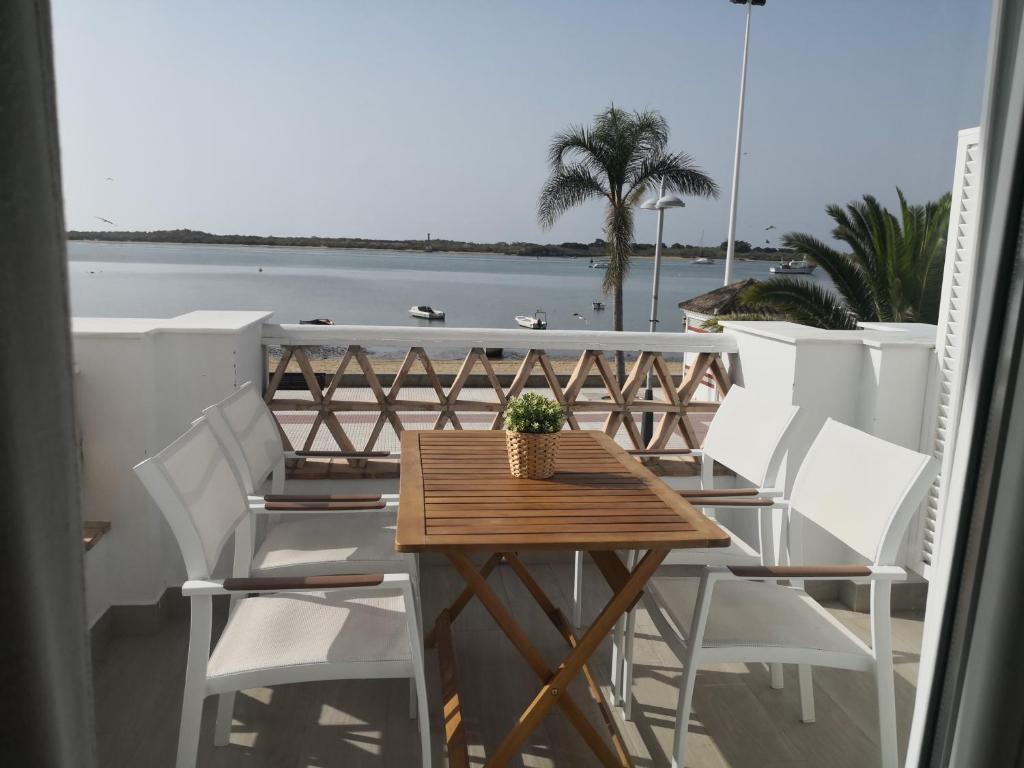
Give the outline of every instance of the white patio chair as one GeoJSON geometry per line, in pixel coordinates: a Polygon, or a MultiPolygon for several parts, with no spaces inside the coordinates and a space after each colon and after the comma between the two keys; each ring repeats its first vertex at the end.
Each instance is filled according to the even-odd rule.
{"type": "MultiPolygon", "coordinates": [[[[788,445],[787,437],[799,412],[798,407],[734,384],[722,401],[709,427],[702,449],[686,449],[685,453],[701,459],[701,489],[678,491],[695,506],[703,507],[712,518],[715,509],[734,508],[757,513],[759,548],[754,548],[723,526],[732,539],[727,548],[674,550],[664,560],[663,567],[693,564],[746,565],[775,563],[773,521],[777,506],[773,500],[783,494],[772,487],[788,445]],[[748,487],[714,488],[714,466],[717,462],[737,475],[748,487]]],[[[626,719],[631,719],[633,664],[636,613],[633,609],[617,627],[613,637],[612,688],[615,703],[621,705],[626,719]]],[[[582,622],[582,553],[576,552],[574,579],[574,620],[578,628],[582,622]]],[[[783,672],[780,664],[772,667],[772,687],[778,689],[783,687],[783,672]]],[[[641,450],[633,453],[641,455],[680,454],[679,448],[662,451],[641,450]]],[[[628,567],[634,567],[636,552],[627,554],[628,567]]]]}
{"type": "MultiPolygon", "coordinates": [[[[684,664],[677,716],[673,766],[684,766],[687,731],[697,670],[705,662],[790,663],[874,672],[877,681],[882,768],[896,768],[898,762],[890,611],[891,583],[907,576],[896,564],[904,532],[938,471],[936,460],[828,419],[802,463],[789,500],[789,562],[803,562],[802,531],[804,520],[813,522],[871,563],[867,565],[716,566],[705,570],[700,577],[655,577],[649,591],[652,619],[684,664]],[[869,582],[871,590],[871,646],[864,643],[802,589],[804,579],[869,582]]],[[[800,678],[804,721],[814,721],[812,682],[809,674],[800,678]]]]}
{"type": "MultiPolygon", "coordinates": [[[[262,494],[269,478],[270,486],[269,498],[275,501],[290,502],[318,502],[379,501],[382,494],[328,494],[308,495],[286,492],[286,460],[313,457],[340,457],[354,459],[391,456],[388,451],[290,451],[285,449],[277,421],[252,382],[246,382],[224,400],[204,410],[204,414],[220,437],[235,466],[246,468],[242,473],[250,494],[262,494]]],[[[389,501],[397,499],[397,494],[389,494],[384,498],[389,501]]]]}
{"type": "Polygon", "coordinates": [[[378,494],[305,495],[284,493],[285,459],[290,456],[283,448],[276,420],[253,385],[247,382],[223,401],[204,409],[204,414],[241,478],[252,509],[269,523],[260,531],[258,547],[256,526],[244,522],[237,531],[234,576],[270,576],[362,572],[405,572],[410,574],[418,591],[418,567],[415,555],[396,553],[394,546],[396,497],[383,498],[378,494]],[[256,495],[266,482],[271,476],[274,493],[263,496],[256,495]]]}
{"type": "MultiPolygon", "coordinates": [[[[707,508],[709,517],[714,517],[714,508],[743,508],[757,512],[760,543],[757,551],[737,536],[732,536],[730,546],[725,548],[672,551],[663,564],[672,565],[713,562],[724,564],[774,564],[771,529],[773,497],[781,496],[781,491],[771,488],[787,448],[785,439],[799,411],[797,407],[734,384],[722,401],[709,427],[702,449],[631,450],[634,455],[644,456],[685,454],[701,458],[700,489],[678,491],[695,506],[707,508]],[[714,488],[714,465],[716,461],[751,486],[744,488],[714,488]]],[[[582,627],[583,552],[575,552],[572,618],[577,629],[582,627]]]]}
{"type": "Polygon", "coordinates": [[[134,467],[136,472],[172,528],[184,558],[188,579],[181,589],[191,604],[191,626],[176,767],[195,766],[203,705],[206,696],[221,694],[214,737],[217,745],[229,743],[233,695],[239,689],[321,680],[407,678],[416,694],[409,711],[418,713],[423,766],[431,764],[421,633],[408,574],[212,579],[210,575],[227,541],[251,513],[241,481],[208,423],[202,418],[183,435],[158,454],[134,467]],[[255,595],[238,599],[218,640],[211,653],[212,599],[214,595],[255,595]]]}

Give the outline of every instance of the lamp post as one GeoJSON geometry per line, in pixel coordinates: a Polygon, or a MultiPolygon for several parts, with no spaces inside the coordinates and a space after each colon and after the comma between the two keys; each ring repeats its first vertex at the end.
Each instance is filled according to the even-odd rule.
{"type": "Polygon", "coordinates": [[[746,5],[746,20],[744,44],[742,60],[739,103],[730,206],[724,285],[730,284],[732,277],[732,269],[735,253],[735,236],[742,140],[746,87],[747,68],[752,12],[753,5],[764,6],[767,0],[729,0],[733,4],[741,4],[746,5]]]}
{"type": "MultiPolygon", "coordinates": [[[[658,320],[658,302],[660,278],[661,251],[665,210],[671,208],[680,208],[685,207],[685,202],[678,196],[665,194],[665,182],[662,180],[658,199],[651,198],[641,203],[641,208],[649,210],[657,210],[658,214],[657,223],[657,234],[655,242],[655,256],[651,303],[650,328],[651,333],[656,332],[658,320]]],[[[648,411],[643,413],[642,422],[642,439],[645,446],[649,444],[653,434],[653,412],[648,411]]],[[[646,381],[645,400],[653,400],[653,373],[648,371],[646,381]]]]}

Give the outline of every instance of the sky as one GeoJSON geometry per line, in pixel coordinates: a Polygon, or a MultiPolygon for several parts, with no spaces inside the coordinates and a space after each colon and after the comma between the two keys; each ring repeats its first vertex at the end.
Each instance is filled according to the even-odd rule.
{"type": "MultiPolygon", "coordinates": [[[[547,174],[546,150],[553,135],[570,124],[586,123],[607,106],[660,110],[671,127],[670,150],[687,152],[722,188],[719,200],[694,199],[666,216],[664,242],[717,244],[726,238],[745,9],[724,0],[648,0],[642,3],[601,0],[414,0],[269,2],[265,0],[52,0],[66,222],[69,229],[198,229],[217,233],[417,239],[427,236],[475,241],[588,242],[602,235],[602,205],[595,201],[569,213],[547,232],[536,223],[536,199],[547,174]]],[[[892,207],[898,184],[913,203],[936,197],[951,188],[957,131],[980,122],[991,8],[989,0],[770,0],[753,12],[737,235],[757,245],[788,230],[827,236],[831,227],[823,208],[871,193],[892,207]]],[[[637,241],[654,241],[655,214],[640,210],[636,216],[637,241]]]]}

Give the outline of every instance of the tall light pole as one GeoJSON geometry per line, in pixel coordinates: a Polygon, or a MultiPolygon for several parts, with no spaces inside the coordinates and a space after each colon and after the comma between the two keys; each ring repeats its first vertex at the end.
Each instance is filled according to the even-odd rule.
{"type": "MultiPolygon", "coordinates": [[[[662,180],[658,199],[651,198],[643,202],[640,207],[649,210],[657,210],[658,214],[657,223],[657,234],[655,242],[655,256],[651,303],[650,328],[651,333],[656,332],[658,320],[658,302],[660,278],[661,254],[665,210],[669,208],[680,208],[685,207],[685,202],[679,197],[675,195],[665,195],[665,182],[662,180]]],[[[643,413],[642,422],[642,439],[645,446],[649,444],[653,434],[653,412],[648,412],[643,413]]],[[[646,382],[645,395],[645,400],[653,400],[653,373],[648,370],[646,382]]]]}
{"type": "Polygon", "coordinates": [[[730,0],[731,3],[746,5],[746,21],[740,85],[740,91],[733,173],[730,206],[724,285],[730,284],[732,277],[732,270],[735,253],[735,238],[743,126],[745,102],[747,68],[752,12],[753,5],[763,6],[767,0],[730,0]]]}

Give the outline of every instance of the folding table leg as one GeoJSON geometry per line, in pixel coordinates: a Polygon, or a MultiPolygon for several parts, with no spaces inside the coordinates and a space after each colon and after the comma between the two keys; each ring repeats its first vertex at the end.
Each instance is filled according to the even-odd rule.
{"type": "MultiPolygon", "coordinates": [[[[543,656],[495,593],[486,580],[465,555],[457,551],[446,552],[448,558],[503,631],[541,680],[545,682],[558,678],[564,670],[554,673],[548,666],[543,656]]],[[[623,764],[607,745],[594,727],[565,690],[565,685],[561,684],[555,690],[554,695],[548,694],[551,699],[543,708],[544,713],[556,702],[561,706],[567,718],[574,726],[602,764],[608,768],[621,768],[623,764]]],[[[526,737],[536,728],[540,718],[535,719],[527,730],[522,730],[523,722],[522,716],[510,735],[521,731],[521,736],[514,744],[506,745],[509,740],[508,736],[488,762],[488,768],[506,765],[518,751],[526,737]]],[[[576,666],[565,681],[566,685],[593,651],[592,647],[576,666]]],[[[595,649],[599,639],[593,645],[595,649]]]]}
{"type": "MultiPolygon", "coordinates": [[[[464,608],[472,599],[475,592],[467,585],[447,610],[449,622],[454,621],[464,608]]],[[[479,572],[483,579],[487,578],[493,570],[501,561],[503,557],[501,553],[493,553],[481,568],[479,572]]],[[[437,641],[437,629],[436,624],[425,637],[424,647],[428,649],[433,648],[437,641]]]]}
{"type": "Polygon", "coordinates": [[[667,555],[668,550],[649,550],[631,574],[627,572],[626,579],[619,578],[625,569],[615,552],[603,553],[614,558],[617,568],[607,558],[604,567],[599,566],[604,574],[606,569],[611,576],[606,576],[613,591],[612,597],[573,650],[560,665],[556,674],[549,678],[496,751],[489,765],[504,766],[521,749],[522,745],[556,702],[563,705],[567,698],[566,688],[622,615],[638,601],[647,582],[667,555]]]}
{"type": "MultiPolygon", "coordinates": [[[[578,645],[578,639],[568,621],[560,609],[554,604],[536,581],[515,553],[506,553],[504,557],[520,580],[572,649],[578,645]]],[[[596,680],[587,663],[581,667],[592,700],[598,708],[606,727],[611,735],[613,746],[623,765],[630,764],[627,750],[618,729],[611,711],[604,699],[596,680]]]]}

